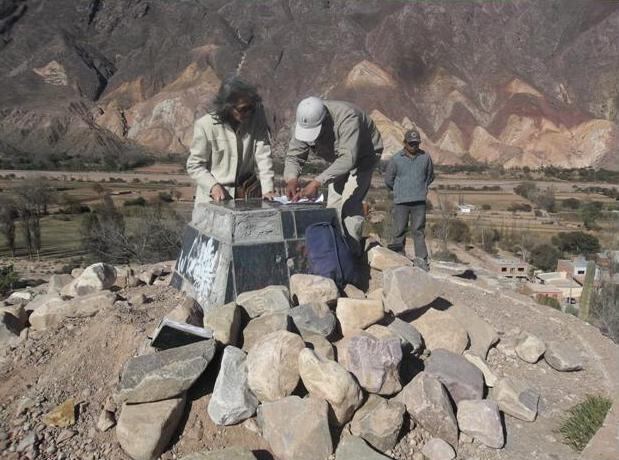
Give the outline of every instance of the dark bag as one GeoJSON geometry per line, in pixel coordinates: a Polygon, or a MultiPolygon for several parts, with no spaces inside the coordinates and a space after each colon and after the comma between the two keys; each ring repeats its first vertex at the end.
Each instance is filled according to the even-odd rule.
{"type": "Polygon", "coordinates": [[[347,284],[356,284],[357,278],[352,251],[337,226],[329,222],[311,224],[305,231],[306,249],[310,267],[311,274],[317,275],[333,279],[338,287],[342,288],[347,284]]]}

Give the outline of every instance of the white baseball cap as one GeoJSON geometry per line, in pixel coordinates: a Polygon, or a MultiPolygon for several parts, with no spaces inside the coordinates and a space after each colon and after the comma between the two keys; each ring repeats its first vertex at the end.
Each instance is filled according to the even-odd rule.
{"type": "Polygon", "coordinates": [[[324,121],[326,114],[326,108],[322,100],[317,97],[309,97],[302,100],[298,105],[296,115],[295,138],[301,141],[310,143],[315,141],[320,134],[322,122],[324,121]]]}

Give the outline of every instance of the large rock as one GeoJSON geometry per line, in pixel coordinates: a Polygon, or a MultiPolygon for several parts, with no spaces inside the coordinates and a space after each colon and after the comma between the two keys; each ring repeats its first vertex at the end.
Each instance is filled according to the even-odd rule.
{"type": "Polygon", "coordinates": [[[75,279],[69,274],[55,274],[51,275],[48,283],[47,294],[52,294],[59,295],[62,289],[70,283],[75,279]]]}
{"type": "Polygon", "coordinates": [[[426,349],[433,350],[444,349],[454,353],[461,354],[466,348],[469,342],[469,338],[467,333],[458,320],[451,316],[449,313],[430,308],[425,313],[411,323],[422,334],[426,349]]]}
{"type": "Polygon", "coordinates": [[[290,327],[290,323],[288,314],[284,312],[277,312],[268,314],[252,319],[243,330],[243,350],[248,351],[261,339],[265,336],[273,332],[280,331],[287,331],[290,327]]]}
{"type": "Polygon", "coordinates": [[[347,336],[365,328],[375,323],[384,317],[383,305],[381,301],[341,298],[337,300],[336,316],[339,321],[343,335],[347,336]]]}
{"type": "Polygon", "coordinates": [[[404,256],[381,246],[375,246],[369,250],[367,254],[369,265],[374,269],[382,271],[389,269],[407,266],[414,266],[411,260],[404,256]]]}
{"type": "Polygon", "coordinates": [[[366,444],[366,443],[363,439],[356,436],[348,435],[344,434],[337,448],[336,453],[335,460],[388,460],[391,459],[377,452],[366,444]]]}
{"type": "Polygon", "coordinates": [[[203,315],[204,317],[203,311],[199,304],[193,298],[186,296],[181,303],[164,316],[171,320],[192,325],[199,327],[203,327],[204,322],[203,315]]]}
{"type": "Polygon", "coordinates": [[[439,296],[440,290],[440,286],[433,277],[423,270],[417,267],[399,267],[401,268],[390,269],[384,272],[383,291],[384,289],[384,309],[396,315],[419,309],[431,303],[439,296]]]}
{"type": "Polygon", "coordinates": [[[248,379],[249,387],[260,401],[275,401],[291,394],[298,384],[299,378],[298,361],[299,353],[306,347],[300,336],[287,331],[278,331],[267,335],[258,341],[249,351],[247,359],[248,379]]]}
{"type": "Polygon", "coordinates": [[[230,425],[238,423],[254,415],[259,402],[249,388],[247,377],[246,355],[242,350],[228,345],[224,350],[220,368],[211,398],[208,405],[208,413],[213,422],[219,425],[230,425]]]}
{"type": "Polygon", "coordinates": [[[351,284],[347,284],[344,288],[344,293],[348,298],[365,299],[366,297],[365,293],[362,290],[351,284]]]}
{"type": "Polygon", "coordinates": [[[535,336],[531,335],[527,335],[520,340],[515,349],[517,356],[528,363],[536,363],[544,353],[546,350],[546,346],[544,342],[540,339],[535,336]]]}
{"type": "Polygon", "coordinates": [[[237,296],[236,303],[246,311],[250,318],[255,318],[266,313],[286,312],[290,309],[289,293],[288,288],[284,286],[269,286],[259,290],[249,291],[242,293],[237,296]]]}
{"type": "Polygon", "coordinates": [[[19,335],[25,326],[26,318],[26,314],[23,305],[13,305],[15,306],[2,308],[0,310],[0,345],[10,345],[15,343],[19,340],[19,335]]]}
{"type": "Polygon", "coordinates": [[[400,340],[400,338],[387,327],[379,324],[374,324],[363,331],[364,333],[358,335],[363,335],[368,334],[376,338],[381,340],[394,338],[400,340]]]}
{"type": "Polygon", "coordinates": [[[425,370],[427,374],[436,378],[443,384],[456,404],[463,400],[468,400],[483,399],[484,381],[482,372],[475,366],[460,355],[444,350],[440,349],[434,351],[426,363],[425,370]]]}
{"type": "Polygon", "coordinates": [[[489,447],[497,449],[502,448],[505,442],[504,432],[498,406],[496,402],[491,400],[463,400],[458,403],[457,410],[457,419],[460,430],[464,433],[474,438],[489,447]]]}
{"type": "Polygon", "coordinates": [[[185,393],[177,398],[141,404],[127,404],[123,405],[116,429],[117,438],[123,450],[134,460],[153,460],[159,457],[164,451],[176,429],[182,417],[185,405],[185,393]]]}
{"type": "Polygon", "coordinates": [[[346,369],[336,362],[323,358],[310,349],[303,349],[299,355],[299,373],[305,387],[312,397],[326,400],[332,408],[337,423],[342,425],[351,419],[356,409],[361,405],[363,398],[361,389],[353,377],[346,369]]]}
{"type": "Polygon", "coordinates": [[[116,280],[116,271],[114,266],[104,263],[97,263],[88,267],[75,279],[61,289],[61,295],[64,297],[76,297],[91,294],[103,290],[111,288],[114,284],[116,280]]]}
{"type": "Polygon", "coordinates": [[[394,399],[403,403],[406,407],[408,413],[426,430],[433,436],[440,438],[457,448],[458,440],[458,427],[455,415],[447,392],[439,380],[421,371],[394,399]]]}
{"type": "Polygon", "coordinates": [[[21,291],[14,291],[5,299],[5,303],[9,305],[25,305],[30,302],[33,298],[32,292],[25,290],[21,291]]]}
{"type": "Polygon", "coordinates": [[[118,402],[138,403],[155,401],[172,398],[179,395],[189,389],[205,370],[215,354],[215,340],[205,340],[188,345],[132,358],[126,363],[120,380],[118,392],[115,398],[118,402]]]}
{"type": "Polygon", "coordinates": [[[182,457],[181,460],[257,460],[251,450],[240,447],[229,447],[219,450],[209,450],[195,453],[182,457]]]}
{"type": "Polygon", "coordinates": [[[225,305],[213,308],[204,315],[204,327],[212,330],[214,339],[224,345],[234,345],[238,344],[241,330],[241,313],[239,307],[234,303],[230,303],[225,305]]]}
{"type": "Polygon", "coordinates": [[[290,295],[297,298],[297,303],[300,305],[311,303],[319,303],[323,302],[329,304],[335,302],[339,296],[339,292],[335,282],[331,279],[315,275],[303,274],[295,274],[290,277],[290,295]]]}
{"type": "Polygon", "coordinates": [[[421,333],[411,324],[396,317],[392,323],[388,325],[388,328],[401,339],[402,344],[410,346],[413,353],[418,354],[423,346],[423,339],[421,333]]]}
{"type": "Polygon", "coordinates": [[[488,365],[486,361],[478,355],[467,350],[463,354],[464,358],[472,364],[474,365],[482,372],[486,386],[490,387],[494,387],[498,380],[498,378],[492,369],[488,365]]]}
{"type": "Polygon", "coordinates": [[[554,369],[561,372],[568,372],[582,370],[583,368],[583,362],[578,349],[573,344],[566,343],[549,342],[547,346],[544,356],[545,361],[554,369]]]}
{"type": "Polygon", "coordinates": [[[45,294],[37,296],[24,307],[27,312],[32,312],[43,306],[48,305],[53,303],[57,304],[61,304],[65,301],[57,294],[51,293],[53,294],[45,294]]]}
{"type": "Polygon", "coordinates": [[[328,337],[332,335],[336,326],[336,319],[326,303],[312,303],[298,306],[290,310],[290,315],[296,327],[304,338],[309,335],[319,335],[324,337],[328,337]]]}
{"type": "Polygon", "coordinates": [[[324,358],[331,360],[335,360],[335,354],[333,346],[325,337],[317,335],[306,335],[303,339],[308,347],[309,348],[316,352],[316,354],[324,358]]]}
{"type": "Polygon", "coordinates": [[[368,335],[352,336],[344,345],[342,363],[357,379],[360,385],[369,392],[384,395],[391,395],[401,390],[401,384],[399,378],[399,368],[402,357],[402,350],[398,339],[392,339],[380,340],[368,335]]]}
{"type": "Polygon", "coordinates": [[[32,328],[36,330],[43,330],[61,324],[66,318],[79,318],[92,317],[102,310],[111,307],[116,299],[116,294],[107,291],[105,292],[97,292],[93,294],[85,295],[64,301],[58,301],[58,298],[52,298],[49,302],[39,306],[34,310],[29,319],[32,328]]]}
{"type": "Polygon", "coordinates": [[[443,440],[439,438],[432,438],[425,444],[421,451],[425,458],[429,460],[452,460],[456,458],[456,454],[454,450],[448,443],[443,440]]]}
{"type": "Polygon", "coordinates": [[[499,404],[499,409],[506,414],[524,421],[533,422],[537,415],[539,399],[539,394],[522,382],[509,378],[501,378],[493,388],[492,397],[499,404]]]}
{"type": "Polygon", "coordinates": [[[379,396],[371,394],[366,402],[355,414],[351,423],[351,433],[362,438],[379,451],[384,452],[393,449],[397,441],[404,419],[404,414],[406,411],[405,405],[399,401],[387,400],[379,396]]]}
{"type": "Polygon", "coordinates": [[[258,410],[258,419],[261,426],[264,439],[268,442],[275,457],[282,460],[326,460],[333,451],[333,446],[328,421],[328,405],[326,401],[312,398],[302,399],[296,396],[290,396],[278,401],[263,403],[258,410]]]}
{"type": "Polygon", "coordinates": [[[499,337],[496,329],[480,317],[475,311],[468,307],[461,305],[453,305],[446,311],[454,318],[455,318],[466,331],[470,341],[470,351],[483,358],[486,359],[488,351],[491,347],[499,341],[499,337]]]}

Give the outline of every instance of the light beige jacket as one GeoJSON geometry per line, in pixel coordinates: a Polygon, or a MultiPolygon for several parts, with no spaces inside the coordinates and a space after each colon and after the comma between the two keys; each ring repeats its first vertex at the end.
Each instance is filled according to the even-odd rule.
{"type": "Polygon", "coordinates": [[[233,197],[236,186],[241,184],[248,178],[256,173],[261,185],[262,193],[273,191],[273,164],[271,155],[270,136],[268,127],[262,107],[258,107],[252,117],[240,125],[236,133],[229,124],[220,122],[210,113],[200,118],[195,122],[193,138],[186,167],[189,175],[197,184],[195,204],[211,201],[210,191],[213,186],[218,183],[224,186],[233,197]]]}

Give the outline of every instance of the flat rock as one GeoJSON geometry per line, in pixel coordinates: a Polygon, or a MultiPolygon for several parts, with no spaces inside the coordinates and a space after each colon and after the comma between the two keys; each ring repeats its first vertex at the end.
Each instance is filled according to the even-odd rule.
{"type": "Polygon", "coordinates": [[[456,458],[456,454],[454,450],[448,443],[443,440],[439,438],[431,438],[424,446],[421,451],[424,456],[429,460],[453,460],[456,458]]]}
{"type": "Polygon", "coordinates": [[[72,282],[74,278],[69,274],[55,274],[51,275],[48,283],[47,294],[52,294],[59,295],[62,289],[67,285],[72,282]]]}
{"type": "Polygon", "coordinates": [[[88,267],[75,279],[61,289],[61,295],[64,297],[77,297],[95,293],[99,291],[111,288],[114,284],[116,280],[116,271],[114,266],[104,263],[96,263],[88,267]]]}
{"type": "Polygon", "coordinates": [[[403,403],[408,413],[427,431],[433,436],[443,439],[456,448],[458,444],[458,426],[448,393],[439,380],[421,371],[403,389],[394,399],[403,403]]]}
{"type": "Polygon", "coordinates": [[[230,303],[225,305],[213,308],[204,315],[204,327],[212,330],[214,339],[224,345],[238,345],[241,329],[241,312],[238,306],[234,303],[230,303]]]}
{"type": "Polygon", "coordinates": [[[286,312],[278,312],[274,313],[269,313],[253,319],[249,322],[243,331],[243,350],[248,351],[263,337],[273,332],[280,331],[286,331],[290,329],[290,318],[286,312]]]}
{"type": "Polygon", "coordinates": [[[539,360],[546,350],[546,345],[542,340],[532,335],[528,335],[521,339],[516,346],[515,351],[519,358],[529,363],[535,363],[539,360]]]}
{"type": "Polygon", "coordinates": [[[215,354],[215,340],[206,340],[187,345],[133,358],[126,363],[119,383],[119,389],[115,398],[117,402],[139,403],[155,401],[176,397],[189,389],[205,370],[215,354]]]}
{"type": "Polygon", "coordinates": [[[231,425],[236,424],[254,415],[258,406],[259,402],[249,388],[247,377],[246,354],[236,347],[228,346],[224,350],[220,368],[215,384],[213,392],[207,408],[210,417],[216,425],[231,425]]]}
{"type": "Polygon", "coordinates": [[[384,453],[394,448],[396,444],[404,419],[404,414],[406,411],[405,405],[399,401],[388,400],[376,395],[370,394],[366,402],[355,414],[351,423],[351,433],[362,438],[376,449],[384,453]]]}
{"type": "Polygon", "coordinates": [[[497,403],[491,400],[463,400],[458,403],[457,416],[458,426],[462,432],[474,438],[485,445],[495,449],[499,449],[503,447],[505,443],[504,431],[497,403]]]}
{"type": "Polygon", "coordinates": [[[290,277],[290,295],[297,299],[297,303],[300,305],[311,303],[325,303],[330,304],[336,301],[339,296],[339,292],[335,282],[331,279],[315,275],[303,274],[295,274],[290,277]]]}
{"type": "Polygon", "coordinates": [[[29,320],[33,329],[38,330],[43,330],[61,324],[66,318],[79,318],[92,317],[102,310],[111,307],[116,299],[116,294],[108,291],[103,292],[96,292],[92,294],[84,295],[64,301],[59,302],[56,298],[36,308],[31,315],[29,320]]]}
{"type": "Polygon", "coordinates": [[[412,266],[413,264],[411,260],[404,256],[381,246],[375,246],[369,250],[367,254],[370,267],[382,271],[389,269],[408,266],[412,266]]]}
{"type": "Polygon", "coordinates": [[[337,424],[342,425],[350,420],[357,409],[363,401],[363,395],[361,389],[351,374],[337,362],[321,357],[313,351],[306,348],[299,353],[299,373],[305,387],[312,397],[327,401],[333,410],[337,424]]]}
{"type": "Polygon", "coordinates": [[[296,396],[290,396],[278,401],[263,403],[258,410],[259,423],[262,427],[264,439],[268,442],[275,457],[282,460],[326,460],[334,450],[328,422],[328,405],[326,401],[312,398],[302,399],[296,396]]]}
{"type": "Polygon", "coordinates": [[[396,317],[392,323],[388,325],[389,330],[391,331],[400,338],[403,345],[408,344],[411,348],[413,353],[418,354],[421,350],[423,346],[423,339],[421,333],[411,324],[396,317]]]}
{"type": "Polygon", "coordinates": [[[447,311],[452,317],[456,319],[459,323],[467,332],[470,342],[470,351],[486,360],[488,350],[500,340],[496,329],[483,319],[471,308],[461,305],[453,305],[447,311]]]}
{"type": "Polygon", "coordinates": [[[229,447],[221,450],[212,450],[195,453],[182,457],[181,460],[257,460],[251,450],[240,447],[229,447]]]}
{"type": "Polygon", "coordinates": [[[447,312],[437,310],[430,308],[422,315],[411,323],[421,334],[425,344],[425,348],[431,350],[444,349],[457,354],[461,354],[467,347],[469,343],[468,333],[456,319],[447,312]]]}
{"type": "Polygon", "coordinates": [[[349,435],[343,435],[341,440],[337,448],[335,459],[338,460],[388,460],[391,459],[377,452],[366,444],[366,442],[360,437],[349,435]]]}
{"type": "Polygon", "coordinates": [[[485,360],[476,354],[467,350],[463,354],[464,358],[472,364],[474,365],[482,372],[486,386],[490,387],[494,387],[499,379],[494,372],[489,366],[485,360]]]}
{"type": "Polygon", "coordinates": [[[286,312],[290,309],[289,292],[287,286],[269,286],[259,290],[249,291],[239,294],[236,300],[236,304],[240,306],[246,311],[250,318],[255,318],[266,313],[286,312]]]}
{"type": "Polygon", "coordinates": [[[382,301],[372,300],[367,300],[340,298],[337,302],[336,315],[341,327],[342,333],[345,336],[352,334],[373,324],[380,320],[384,317],[384,313],[382,301]]]}
{"type": "Polygon", "coordinates": [[[535,420],[538,412],[539,394],[522,382],[509,378],[502,378],[497,383],[493,389],[492,396],[495,401],[497,401],[500,410],[506,414],[521,420],[531,422],[535,420]]]}
{"type": "Polygon", "coordinates": [[[186,401],[184,392],[181,397],[154,402],[139,404],[126,404],[122,407],[116,428],[117,439],[124,451],[134,460],[152,460],[157,458],[162,454],[172,437],[183,415],[186,401]]]}
{"type": "Polygon", "coordinates": [[[326,303],[314,303],[308,304],[300,305],[291,309],[289,314],[298,330],[304,338],[309,335],[319,335],[324,337],[328,337],[332,335],[336,327],[336,319],[326,303]]]}
{"type": "Polygon", "coordinates": [[[355,376],[362,387],[369,392],[384,395],[391,395],[401,390],[401,384],[399,378],[399,368],[402,357],[402,350],[398,339],[392,339],[380,340],[368,335],[352,336],[346,343],[342,351],[346,355],[342,361],[343,365],[355,376]]]}
{"type": "Polygon", "coordinates": [[[76,408],[74,399],[70,398],[65,401],[43,416],[42,421],[48,426],[52,427],[65,428],[74,425],[76,420],[75,415],[76,408]]]}
{"type": "Polygon", "coordinates": [[[580,350],[570,343],[565,343],[549,342],[544,355],[545,361],[554,369],[561,372],[569,372],[581,370],[583,369],[583,362],[580,354],[580,350]]]}
{"type": "Polygon", "coordinates": [[[422,308],[434,301],[440,295],[440,287],[437,281],[425,271],[417,267],[408,266],[386,270],[384,273],[383,290],[384,288],[384,306],[385,310],[397,315],[422,308]]]}
{"type": "Polygon", "coordinates": [[[344,288],[343,290],[346,297],[353,299],[365,299],[366,297],[365,293],[362,290],[351,284],[347,284],[344,288]]]}
{"type": "Polygon", "coordinates": [[[57,294],[51,293],[53,294],[44,294],[36,296],[33,300],[28,303],[25,307],[26,312],[32,312],[41,307],[52,303],[61,304],[65,301],[57,294]]]}
{"type": "Polygon", "coordinates": [[[475,366],[469,362],[461,355],[440,349],[434,351],[426,362],[425,371],[427,374],[436,378],[444,385],[453,400],[457,404],[462,400],[470,400],[483,399],[484,381],[482,372],[475,366]]]}
{"type": "Polygon", "coordinates": [[[199,304],[193,298],[186,296],[183,301],[168,313],[166,314],[166,318],[176,321],[200,327],[203,327],[204,322],[203,311],[199,304]]]}
{"type": "Polygon", "coordinates": [[[260,339],[250,350],[247,357],[248,383],[250,388],[260,401],[275,401],[291,394],[299,382],[298,356],[300,352],[306,347],[300,336],[287,331],[278,331],[269,334],[260,339]]]}
{"type": "Polygon", "coordinates": [[[97,423],[97,429],[102,432],[104,432],[110,429],[116,425],[116,421],[113,412],[103,409],[100,414],[97,423]]]}

